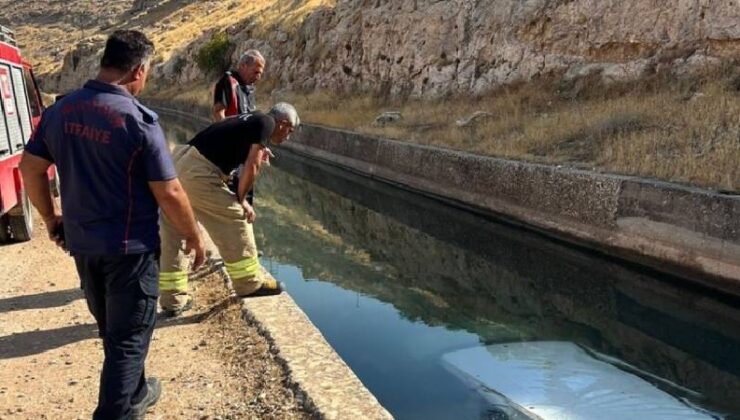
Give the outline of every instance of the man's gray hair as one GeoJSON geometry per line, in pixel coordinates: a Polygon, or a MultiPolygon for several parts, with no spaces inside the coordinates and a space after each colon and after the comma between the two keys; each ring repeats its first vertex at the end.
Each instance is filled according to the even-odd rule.
{"type": "Polygon", "coordinates": [[[260,62],[265,63],[265,59],[259,51],[255,49],[250,49],[242,54],[239,60],[239,64],[252,65],[256,63],[256,62],[260,62]]]}
{"type": "Polygon", "coordinates": [[[296,110],[293,105],[285,102],[281,102],[276,104],[268,111],[268,115],[272,116],[277,120],[285,120],[289,121],[294,128],[298,128],[300,124],[300,119],[296,110]]]}

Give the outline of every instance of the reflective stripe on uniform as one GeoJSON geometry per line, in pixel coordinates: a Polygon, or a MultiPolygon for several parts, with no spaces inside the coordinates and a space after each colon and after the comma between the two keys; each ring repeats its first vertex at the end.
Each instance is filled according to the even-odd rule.
{"type": "Polygon", "coordinates": [[[187,271],[178,271],[176,272],[159,272],[159,284],[160,290],[177,291],[187,291],[188,280],[187,271]]]}
{"type": "Polygon", "coordinates": [[[260,265],[257,256],[251,257],[231,263],[225,261],[225,266],[228,273],[232,280],[248,277],[254,277],[258,274],[260,265]]]}

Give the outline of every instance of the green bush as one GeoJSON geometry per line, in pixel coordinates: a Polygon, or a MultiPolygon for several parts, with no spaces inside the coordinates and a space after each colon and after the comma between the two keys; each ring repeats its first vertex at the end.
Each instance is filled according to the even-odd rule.
{"type": "Polygon", "coordinates": [[[228,70],[231,63],[231,54],[233,51],[234,45],[229,39],[226,33],[220,32],[214,34],[210,40],[199,50],[196,59],[198,66],[204,73],[211,74],[216,74],[228,70]]]}

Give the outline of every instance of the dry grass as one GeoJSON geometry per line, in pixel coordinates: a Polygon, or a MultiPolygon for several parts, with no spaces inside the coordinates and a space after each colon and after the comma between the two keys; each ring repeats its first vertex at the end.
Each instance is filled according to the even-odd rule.
{"type": "Polygon", "coordinates": [[[334,7],[337,0],[305,0],[301,1],[287,0],[271,0],[269,7],[264,8],[262,12],[255,16],[255,36],[262,37],[266,37],[270,35],[269,31],[277,27],[286,32],[292,32],[298,28],[306,16],[318,9],[324,7],[334,7]]]}
{"type": "Polygon", "coordinates": [[[122,22],[116,27],[127,28],[140,28],[148,34],[157,47],[157,59],[165,61],[192,42],[203,35],[205,31],[215,32],[242,25],[252,21],[255,25],[255,36],[263,35],[277,27],[290,31],[308,14],[317,8],[335,2],[327,0],[312,0],[301,2],[289,0],[233,0],[231,1],[183,1],[170,4],[131,20],[122,22]]]}
{"type": "Polygon", "coordinates": [[[475,153],[658,178],[733,191],[740,190],[740,94],[727,77],[712,81],[710,77],[690,83],[663,81],[646,84],[632,90],[606,90],[597,95],[599,88],[593,89],[591,95],[580,94],[572,99],[552,83],[540,82],[502,90],[487,96],[473,99],[462,97],[433,101],[408,100],[402,101],[359,95],[340,97],[325,93],[296,94],[291,97],[305,121],[353,130],[378,136],[469,151],[475,153]],[[373,124],[375,117],[386,109],[400,111],[403,117],[398,123],[381,126],[373,124]],[[478,110],[492,114],[464,128],[455,122],[469,117],[478,110]]]}
{"type": "Polygon", "coordinates": [[[209,82],[204,81],[188,86],[187,90],[178,85],[166,85],[160,84],[156,86],[149,85],[144,93],[144,98],[153,98],[159,101],[166,102],[168,107],[185,111],[196,109],[209,109],[212,105],[212,88],[215,81],[209,82]]]}
{"type": "Polygon", "coordinates": [[[161,16],[147,16],[145,20],[155,22],[155,27],[146,31],[157,47],[157,53],[159,58],[166,60],[175,52],[181,49],[199,37],[203,35],[204,28],[217,31],[239,23],[251,15],[260,13],[266,8],[270,7],[276,1],[272,0],[254,0],[250,1],[235,1],[231,2],[223,1],[213,3],[209,2],[194,2],[184,7],[174,8],[161,16]]]}
{"type": "MultiPolygon", "coordinates": [[[[188,86],[188,89],[184,89],[179,85],[167,85],[163,84],[153,85],[148,85],[147,89],[144,93],[143,97],[147,100],[153,99],[158,103],[174,109],[202,114],[210,117],[210,110],[212,106],[212,101],[213,89],[216,79],[211,80],[201,80],[188,86]]],[[[268,94],[269,90],[263,84],[259,84],[257,102],[258,109],[267,109],[272,105],[268,94]]]]}
{"type": "Polygon", "coordinates": [[[163,0],[144,12],[131,11],[132,0],[110,0],[103,6],[84,0],[70,0],[65,2],[0,0],[4,13],[0,18],[0,23],[13,27],[27,57],[35,65],[37,75],[50,74],[59,70],[65,53],[85,38],[105,35],[116,29],[140,29],[150,37],[157,47],[156,60],[165,61],[207,32],[220,31],[250,23],[255,23],[254,35],[258,37],[278,28],[291,33],[308,14],[318,8],[335,5],[335,0],[310,0],[297,2],[293,0],[233,0],[229,1],[163,0]],[[37,14],[38,9],[45,12],[41,15],[37,14]]]}
{"type": "MultiPolygon", "coordinates": [[[[203,323],[205,325],[207,340],[223,362],[227,376],[221,379],[232,392],[236,391],[240,398],[228,402],[226,406],[214,411],[228,418],[295,419],[308,419],[314,417],[302,407],[302,403],[287,384],[288,373],[275,355],[269,344],[254,325],[246,325],[242,315],[241,300],[231,298],[226,292],[220,275],[209,275],[198,287],[196,301],[210,309],[203,323]]],[[[208,344],[205,339],[202,343],[208,344]]]]}
{"type": "Polygon", "coordinates": [[[17,40],[22,49],[25,58],[33,64],[37,75],[49,74],[61,68],[64,55],[77,43],[106,29],[112,21],[125,20],[133,2],[129,0],[109,0],[104,3],[85,0],[68,0],[64,1],[54,0],[29,0],[25,1],[11,0],[0,0],[0,24],[8,26],[15,30],[17,40]]]}

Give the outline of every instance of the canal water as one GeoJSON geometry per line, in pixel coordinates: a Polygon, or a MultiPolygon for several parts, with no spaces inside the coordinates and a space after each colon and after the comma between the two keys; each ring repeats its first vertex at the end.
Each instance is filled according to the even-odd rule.
{"type": "MultiPolygon", "coordinates": [[[[688,282],[581,249],[375,181],[277,149],[274,161],[258,180],[255,228],[258,246],[265,252],[261,263],[286,285],[291,296],[377,399],[398,419],[494,419],[545,418],[740,418],[740,302],[735,298],[704,290],[688,282]],[[574,409],[581,417],[572,417],[557,411],[558,405],[574,409]]],[[[165,120],[168,135],[173,142],[182,142],[192,136],[192,131],[165,120]]]]}

